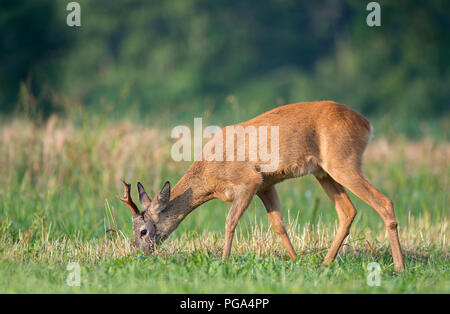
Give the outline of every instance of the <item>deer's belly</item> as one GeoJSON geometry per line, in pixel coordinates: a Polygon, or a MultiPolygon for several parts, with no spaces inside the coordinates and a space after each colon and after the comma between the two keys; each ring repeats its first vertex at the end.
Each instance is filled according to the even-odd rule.
{"type": "Polygon", "coordinates": [[[303,162],[297,162],[285,165],[280,167],[276,172],[263,174],[262,172],[264,185],[262,188],[264,189],[268,187],[278,183],[286,179],[301,177],[310,174],[312,174],[319,178],[324,178],[327,174],[312,158],[308,160],[303,162]]]}

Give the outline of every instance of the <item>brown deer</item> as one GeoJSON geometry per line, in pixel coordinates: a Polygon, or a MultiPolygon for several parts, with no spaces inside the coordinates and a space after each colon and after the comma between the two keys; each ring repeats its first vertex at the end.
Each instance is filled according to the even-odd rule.
{"type": "MultiPolygon", "coordinates": [[[[286,179],[313,174],[336,207],[339,223],[337,233],[323,263],[329,264],[334,260],[344,240],[349,233],[356,211],[345,189],[345,187],[375,209],[384,221],[390,241],[395,270],[400,271],[404,269],[404,262],[397,229],[398,224],[395,215],[392,201],[375,188],[365,177],[362,171],[362,156],[371,136],[371,124],[360,114],[340,104],[330,101],[291,104],[278,107],[236,126],[247,127],[274,126],[278,127],[279,154],[278,167],[271,171],[261,172],[262,167],[266,162],[250,160],[248,151],[243,161],[217,160],[206,161],[205,158],[195,160],[182,178],[172,189],[167,181],[153,202],[145,191],[142,185],[138,183],[139,200],[144,208],[141,212],[133,202],[130,195],[130,185],[123,181],[126,195],[121,199],[131,210],[133,218],[134,244],[146,253],[150,253],[175,230],[181,221],[192,211],[202,204],[215,198],[232,203],[225,225],[225,242],[222,259],[229,258],[235,229],[239,220],[256,194],[261,199],[266,209],[273,228],[279,235],[291,258],[296,259],[296,252],[291,243],[282,218],[280,201],[274,185],[286,179]]],[[[205,151],[215,145],[224,145],[222,139],[226,132],[222,128],[205,146],[202,152],[202,157],[207,157],[205,151]]],[[[247,141],[244,147],[249,148],[249,134],[245,134],[247,141]]],[[[273,132],[267,135],[270,141],[273,132]]],[[[234,146],[234,153],[238,147],[234,146]]]]}

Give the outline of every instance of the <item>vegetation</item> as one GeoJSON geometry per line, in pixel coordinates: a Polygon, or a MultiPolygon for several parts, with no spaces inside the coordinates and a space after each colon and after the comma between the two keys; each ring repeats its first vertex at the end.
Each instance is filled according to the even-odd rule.
{"type": "Polygon", "coordinates": [[[229,204],[219,201],[208,202],[192,213],[152,257],[144,257],[130,248],[131,222],[129,211],[114,196],[122,193],[119,177],[135,182],[141,180],[154,194],[167,178],[174,184],[189,165],[175,162],[170,158],[170,132],[129,122],[88,124],[78,127],[69,121],[53,117],[40,127],[30,121],[14,120],[0,127],[0,256],[0,291],[7,292],[277,292],[390,292],[449,292],[448,196],[447,192],[450,148],[448,142],[437,142],[431,139],[416,141],[375,138],[366,152],[365,172],[376,185],[394,200],[405,254],[407,271],[402,274],[394,274],[388,241],[382,221],[370,207],[352,196],[358,211],[352,232],[335,263],[330,268],[320,264],[336,230],[337,217],[334,209],[317,182],[309,177],[280,184],[279,189],[285,219],[289,221],[289,232],[300,257],[291,263],[278,237],[271,228],[260,200],[254,200],[240,223],[230,262],[221,263],[224,224],[229,204]],[[381,287],[367,286],[367,265],[371,262],[379,262],[382,270],[381,287]],[[66,268],[70,261],[81,265],[81,287],[71,287],[64,284],[69,272],[66,268]]]}
{"type": "Polygon", "coordinates": [[[175,123],[186,123],[186,117],[210,115],[214,123],[232,124],[237,119],[250,118],[276,105],[304,101],[331,99],[345,104],[366,115],[387,119],[386,124],[416,137],[422,134],[416,129],[419,121],[433,122],[446,117],[447,133],[450,96],[449,26],[450,2],[441,0],[423,1],[380,1],[382,8],[382,27],[368,27],[366,23],[366,1],[320,1],[272,0],[255,2],[246,0],[225,0],[153,1],[131,0],[117,2],[92,0],[80,0],[82,27],[67,27],[66,22],[66,1],[19,1],[7,0],[0,3],[0,110],[5,113],[28,112],[35,117],[47,117],[53,112],[64,113],[83,110],[112,119],[126,115],[142,121],[141,117],[167,127],[175,123]]]}

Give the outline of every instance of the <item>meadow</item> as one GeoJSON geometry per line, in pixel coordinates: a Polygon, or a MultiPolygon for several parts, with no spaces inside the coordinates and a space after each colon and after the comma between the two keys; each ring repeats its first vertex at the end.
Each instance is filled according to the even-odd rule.
{"type": "Polygon", "coordinates": [[[321,263],[337,229],[336,211],[314,178],[310,177],[286,181],[277,185],[291,239],[299,257],[294,261],[289,260],[280,240],[271,227],[260,199],[255,199],[239,223],[231,259],[225,262],[221,261],[225,220],[230,204],[215,200],[208,202],[191,213],[153,256],[145,257],[130,247],[131,215],[115,196],[122,193],[121,178],[133,184],[133,197],[137,199],[135,184],[141,180],[153,196],[167,179],[174,185],[188,167],[189,163],[173,161],[170,156],[171,145],[170,130],[132,122],[94,119],[79,123],[53,116],[41,124],[22,117],[0,123],[0,292],[13,293],[111,292],[120,293],[431,293],[450,293],[449,201],[450,142],[429,137],[414,140],[388,134],[376,135],[366,151],[364,169],[367,176],[377,187],[394,201],[406,266],[406,272],[394,273],[389,244],[382,220],[371,208],[353,195],[351,197],[358,211],[351,232],[335,262],[329,267],[321,263]],[[77,262],[81,268],[81,283],[79,287],[65,284],[69,273],[67,264],[77,262]],[[381,265],[380,286],[368,285],[368,265],[372,261],[381,265]]]}

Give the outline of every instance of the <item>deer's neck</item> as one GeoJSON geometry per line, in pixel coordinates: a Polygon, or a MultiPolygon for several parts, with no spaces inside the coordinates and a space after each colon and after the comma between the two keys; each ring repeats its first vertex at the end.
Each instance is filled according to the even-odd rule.
{"type": "Polygon", "coordinates": [[[171,196],[170,201],[166,209],[161,213],[160,222],[159,224],[161,232],[165,237],[169,236],[177,227],[182,220],[192,211],[202,204],[214,198],[211,192],[205,184],[203,177],[203,169],[201,164],[197,162],[194,162],[185,174],[174,187],[171,191],[171,196]]]}

